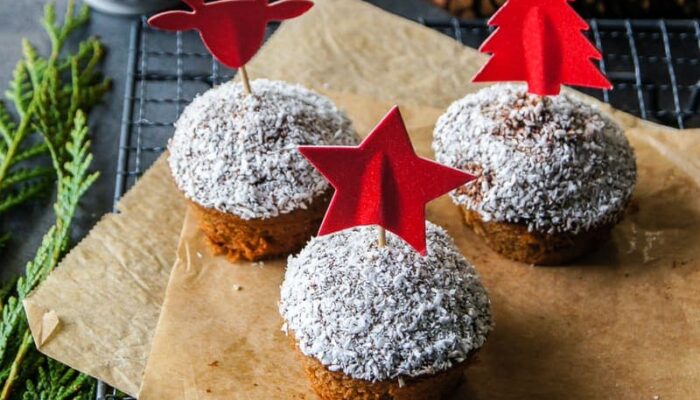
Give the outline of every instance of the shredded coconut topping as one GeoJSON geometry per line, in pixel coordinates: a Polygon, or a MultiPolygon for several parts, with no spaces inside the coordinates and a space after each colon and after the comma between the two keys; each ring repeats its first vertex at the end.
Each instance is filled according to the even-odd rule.
{"type": "Polygon", "coordinates": [[[566,94],[544,98],[527,94],[524,86],[506,84],[489,87],[455,102],[438,121],[434,133],[433,147],[438,161],[449,166],[466,170],[476,175],[478,179],[450,193],[455,202],[479,213],[485,221],[495,220],[527,225],[528,230],[547,233],[566,232],[575,234],[618,220],[631,195],[636,181],[636,169],[634,153],[620,127],[597,109],[566,94]]]}
{"type": "Polygon", "coordinates": [[[398,237],[387,232],[387,246],[380,249],[377,244],[377,231],[372,227],[359,227],[312,239],[298,256],[290,256],[281,292],[280,311],[286,322],[283,329],[292,331],[303,353],[316,358],[331,371],[341,371],[353,378],[375,381],[437,373],[465,360],[469,353],[483,345],[491,328],[490,301],[477,273],[461,254],[448,234],[440,227],[427,223],[427,256],[421,256],[398,237]]]}
{"type": "Polygon", "coordinates": [[[245,95],[240,83],[229,82],[212,89],[197,97],[184,111],[175,125],[175,133],[169,144],[169,163],[177,185],[187,197],[203,206],[234,214],[244,219],[270,218],[308,206],[314,198],[325,192],[329,187],[326,181],[303,157],[297,150],[298,145],[356,145],[358,140],[350,121],[330,100],[300,86],[274,81],[260,79],[252,82],[252,96],[245,95]]]}

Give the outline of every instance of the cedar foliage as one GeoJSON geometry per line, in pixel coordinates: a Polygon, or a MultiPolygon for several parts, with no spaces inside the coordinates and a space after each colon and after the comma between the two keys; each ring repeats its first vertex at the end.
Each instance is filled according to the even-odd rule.
{"type": "Polygon", "coordinates": [[[92,161],[85,111],[97,102],[109,88],[111,82],[102,78],[96,70],[103,56],[103,47],[97,39],[91,38],[81,42],[74,53],[63,56],[63,49],[68,37],[89,20],[89,11],[85,6],[76,12],[74,0],[69,0],[63,23],[57,23],[54,4],[46,5],[42,23],[51,41],[51,53],[43,58],[27,40],[23,41],[23,58],[17,65],[6,96],[15,107],[15,119],[5,103],[0,104],[0,216],[12,208],[47,192],[55,181],[56,195],[53,208],[55,219],[53,226],[46,232],[33,260],[27,263],[24,275],[0,286],[0,399],[44,400],[86,400],[94,397],[95,385],[94,380],[42,355],[36,350],[21,303],[37,285],[53,270],[69,248],[71,225],[81,198],[98,177],[98,173],[90,173],[89,168],[92,161]]]}
{"type": "MultiPolygon", "coordinates": [[[[47,165],[50,143],[58,153],[59,160],[65,159],[65,145],[74,126],[76,113],[80,110],[86,111],[101,98],[110,86],[109,80],[103,79],[96,70],[105,52],[99,40],[93,37],[81,42],[75,53],[62,57],[62,52],[68,38],[89,20],[89,8],[83,7],[76,14],[74,1],[70,0],[63,24],[57,24],[55,7],[51,4],[46,6],[42,22],[51,42],[51,54],[45,58],[39,55],[35,47],[25,39],[22,43],[23,57],[17,64],[6,94],[7,101],[0,101],[0,218],[13,208],[47,193],[51,188],[56,175],[55,169],[47,165]],[[9,102],[14,105],[15,119],[8,106],[9,102]]],[[[0,235],[0,245],[4,245],[10,237],[8,233],[0,235]]]]}

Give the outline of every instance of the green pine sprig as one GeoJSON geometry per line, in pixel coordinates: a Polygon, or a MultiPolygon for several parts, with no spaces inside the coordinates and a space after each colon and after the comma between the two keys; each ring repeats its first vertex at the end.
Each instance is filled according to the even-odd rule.
{"type": "MultiPolygon", "coordinates": [[[[26,40],[22,42],[23,57],[16,67],[6,95],[8,101],[13,104],[17,118],[13,118],[6,102],[0,102],[0,217],[12,208],[47,193],[55,176],[54,169],[35,165],[47,157],[49,150],[47,143],[51,143],[59,154],[59,158],[65,156],[65,144],[72,129],[77,110],[88,110],[101,99],[110,86],[110,81],[101,77],[97,68],[104,55],[104,48],[97,38],[89,38],[80,43],[76,52],[63,56],[63,50],[69,37],[89,20],[89,9],[85,6],[76,12],[74,0],[70,0],[68,5],[63,23],[57,23],[55,6],[51,4],[46,5],[42,23],[51,41],[51,51],[49,57],[42,57],[31,43],[26,40]]],[[[7,233],[0,236],[0,247],[10,238],[7,233]]]]}
{"type": "Polygon", "coordinates": [[[32,381],[27,381],[27,387],[25,392],[23,393],[22,400],[92,400],[95,387],[95,381],[86,376],[81,374],[58,362],[48,359],[46,365],[39,366],[38,370],[36,384],[32,381]]]}
{"type": "MultiPolygon", "coordinates": [[[[88,109],[99,100],[109,88],[110,82],[99,75],[97,68],[104,54],[103,47],[97,39],[92,38],[82,41],[74,53],[63,55],[63,49],[66,41],[73,32],[89,20],[88,8],[84,7],[76,12],[74,0],[70,0],[63,23],[58,24],[53,3],[46,6],[42,23],[51,41],[51,53],[45,58],[27,41],[23,41],[23,57],[16,67],[6,95],[9,102],[0,101],[0,217],[16,206],[48,192],[55,181],[56,195],[54,205],[55,223],[45,234],[33,260],[28,263],[23,276],[0,286],[0,400],[16,399],[35,400],[87,399],[94,396],[95,386],[94,380],[40,354],[35,347],[21,303],[55,267],[68,250],[72,223],[81,198],[97,178],[97,174],[88,172],[92,161],[86,117],[83,111],[88,109]],[[14,117],[8,106],[10,102],[14,105],[14,117]]],[[[0,235],[0,247],[7,242],[9,235],[0,235]]]]}
{"type": "Polygon", "coordinates": [[[38,357],[23,309],[22,302],[29,294],[56,266],[68,249],[70,234],[70,227],[81,198],[97,178],[98,174],[89,172],[92,156],[89,151],[90,143],[87,139],[87,129],[85,115],[77,110],[73,127],[64,149],[68,161],[62,164],[59,155],[63,149],[56,148],[47,141],[51,159],[57,175],[57,197],[54,205],[55,223],[45,235],[34,259],[27,264],[25,274],[17,280],[13,293],[3,302],[2,317],[0,324],[0,381],[2,385],[1,399],[9,399],[20,376],[31,377],[35,371],[38,375],[26,381],[25,393],[35,391],[58,396],[46,398],[62,398],[57,394],[66,393],[75,394],[76,390],[91,392],[93,381],[79,374],[63,369],[61,374],[53,373],[58,367],[49,365],[48,358],[38,357]],[[63,376],[71,376],[70,385],[63,384],[63,376]],[[39,362],[26,362],[38,358],[39,362]]]}

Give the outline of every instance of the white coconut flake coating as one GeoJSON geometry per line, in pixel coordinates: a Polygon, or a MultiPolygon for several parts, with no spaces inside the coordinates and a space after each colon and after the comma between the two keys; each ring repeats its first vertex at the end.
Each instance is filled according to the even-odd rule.
{"type": "Polygon", "coordinates": [[[575,234],[617,221],[630,197],[636,183],[636,169],[634,152],[619,126],[597,109],[567,94],[544,98],[527,94],[524,85],[493,85],[456,101],[438,121],[435,128],[433,146],[438,161],[449,166],[466,170],[476,175],[479,179],[450,193],[455,202],[479,213],[483,220],[515,223],[526,225],[530,231],[549,233],[565,232],[575,234]]]}
{"type": "Polygon", "coordinates": [[[469,354],[483,345],[492,326],[489,299],[476,271],[464,258],[443,228],[427,223],[427,256],[421,256],[396,236],[387,232],[387,246],[380,249],[377,244],[377,230],[373,227],[360,227],[312,239],[298,256],[290,256],[281,292],[280,311],[285,320],[284,331],[292,331],[302,352],[317,359],[331,371],[341,371],[352,378],[374,381],[438,373],[466,360],[469,354]]]}
{"type": "Polygon", "coordinates": [[[237,215],[244,219],[269,218],[307,207],[313,199],[329,189],[328,183],[297,150],[298,145],[355,145],[359,141],[350,121],[330,100],[300,86],[261,79],[251,82],[253,95],[245,95],[241,83],[228,82],[206,92],[194,99],[175,124],[175,133],[169,144],[170,155],[169,162],[172,174],[180,190],[191,200],[205,207],[237,215]]]}

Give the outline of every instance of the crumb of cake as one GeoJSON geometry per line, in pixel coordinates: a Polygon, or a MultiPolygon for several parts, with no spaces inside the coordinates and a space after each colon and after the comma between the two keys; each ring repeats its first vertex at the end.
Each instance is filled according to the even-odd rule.
{"type": "Polygon", "coordinates": [[[358,140],[350,120],[328,99],[302,87],[281,82],[261,79],[251,82],[253,95],[245,95],[240,83],[228,82],[198,96],[184,111],[175,125],[175,133],[168,146],[170,151],[169,162],[173,176],[179,188],[188,198],[204,207],[236,215],[243,219],[270,218],[308,207],[312,200],[329,189],[328,183],[304,158],[297,150],[298,145],[356,145],[358,140]]]}
{"type": "Polygon", "coordinates": [[[530,231],[549,233],[565,232],[578,233],[615,221],[629,200],[636,181],[636,169],[634,153],[620,127],[597,109],[567,94],[553,97],[541,97],[527,94],[523,85],[502,84],[489,87],[455,102],[437,122],[434,134],[433,148],[439,162],[457,168],[477,171],[477,180],[451,193],[455,202],[479,213],[485,222],[493,220],[527,225],[530,231]]]}
{"type": "Polygon", "coordinates": [[[298,255],[290,257],[281,291],[280,311],[286,322],[284,329],[293,332],[300,350],[306,355],[314,357],[331,371],[341,371],[351,377],[372,381],[429,375],[446,370],[466,360],[469,354],[483,345],[492,326],[489,299],[476,270],[468,263],[442,228],[427,222],[427,256],[421,256],[396,236],[387,232],[387,247],[378,248],[376,228],[360,227],[313,239],[298,255]]]}

